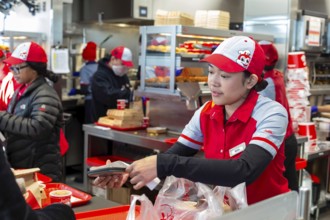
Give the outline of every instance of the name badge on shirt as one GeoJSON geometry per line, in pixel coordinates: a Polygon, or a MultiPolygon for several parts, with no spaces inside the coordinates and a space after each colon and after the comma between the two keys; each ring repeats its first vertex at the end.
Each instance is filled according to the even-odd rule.
{"type": "Polygon", "coordinates": [[[231,158],[232,157],[244,151],[246,147],[246,146],[245,142],[242,143],[236,146],[229,150],[229,154],[231,158]]]}

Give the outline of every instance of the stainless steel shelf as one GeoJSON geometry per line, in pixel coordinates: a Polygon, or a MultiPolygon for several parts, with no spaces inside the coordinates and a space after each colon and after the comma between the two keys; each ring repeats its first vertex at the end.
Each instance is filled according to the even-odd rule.
{"type": "Polygon", "coordinates": [[[274,37],[271,35],[259,34],[253,33],[234,30],[230,30],[212,29],[199,27],[187,26],[178,25],[174,26],[148,26],[148,33],[165,33],[170,32],[175,26],[175,29],[176,33],[185,36],[204,36],[209,37],[212,39],[219,37],[223,40],[227,38],[240,35],[247,36],[251,37],[252,35],[255,40],[263,40],[274,41],[274,37]]]}
{"type": "Polygon", "coordinates": [[[164,94],[166,93],[171,96],[177,93],[175,83],[176,74],[175,73],[177,67],[202,67],[203,64],[198,62],[204,56],[200,55],[193,56],[195,55],[188,54],[184,57],[185,54],[180,55],[179,53],[176,53],[176,48],[181,43],[188,40],[213,41],[221,43],[224,40],[230,37],[240,35],[252,37],[256,40],[263,40],[274,41],[274,37],[272,35],[260,34],[231,30],[210,29],[206,28],[189,26],[175,25],[169,26],[140,26],[141,42],[141,54],[139,58],[139,63],[141,67],[141,78],[140,91],[157,94],[161,94],[161,96],[156,95],[155,98],[159,97],[163,99],[164,94]],[[164,66],[168,67],[170,71],[169,75],[169,85],[165,88],[159,88],[159,91],[155,88],[148,87],[146,81],[146,67],[150,66],[164,66]],[[170,47],[167,52],[157,54],[157,52],[147,50],[150,35],[152,37],[165,36],[169,42],[165,45],[170,47]]]}

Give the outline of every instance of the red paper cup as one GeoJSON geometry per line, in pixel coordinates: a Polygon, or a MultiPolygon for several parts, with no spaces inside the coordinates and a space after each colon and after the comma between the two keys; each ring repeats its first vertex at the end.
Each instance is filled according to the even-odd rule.
{"type": "Polygon", "coordinates": [[[298,134],[302,136],[307,136],[308,138],[308,142],[306,143],[306,147],[308,151],[315,149],[317,145],[317,136],[316,127],[314,122],[305,122],[303,123],[298,123],[298,134]]]}
{"type": "Polygon", "coordinates": [[[117,109],[120,110],[124,110],[126,106],[126,100],[124,99],[117,99],[117,109]]]}
{"type": "Polygon", "coordinates": [[[306,66],[306,60],[305,53],[303,52],[289,52],[288,55],[288,69],[292,69],[305,68],[306,66]]]}
{"type": "Polygon", "coordinates": [[[49,193],[50,201],[52,203],[63,203],[67,205],[71,206],[71,200],[72,192],[68,190],[54,190],[49,193]]]}
{"type": "Polygon", "coordinates": [[[142,126],[143,127],[148,127],[149,125],[149,117],[143,117],[142,126]]]}

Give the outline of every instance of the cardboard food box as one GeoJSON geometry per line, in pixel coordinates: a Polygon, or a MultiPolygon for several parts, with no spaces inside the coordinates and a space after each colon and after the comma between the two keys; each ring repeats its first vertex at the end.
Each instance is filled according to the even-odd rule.
{"type": "Polygon", "coordinates": [[[143,114],[141,110],[131,109],[118,110],[116,109],[109,109],[108,108],[107,113],[108,118],[124,120],[142,120],[143,118],[143,114]]]}
{"type": "Polygon", "coordinates": [[[29,168],[31,169],[13,170],[13,173],[16,179],[22,179],[24,180],[22,184],[25,186],[20,185],[20,187],[24,187],[25,189],[24,197],[26,201],[30,206],[30,207],[34,209],[41,208],[42,206],[42,201],[46,196],[44,191],[40,184],[36,175],[36,173],[40,171],[40,169],[38,168],[29,168]]]}
{"type": "Polygon", "coordinates": [[[125,186],[118,188],[110,188],[104,189],[94,186],[92,186],[92,194],[96,196],[100,197],[125,205],[130,205],[131,195],[140,195],[144,194],[153,202],[154,202],[159,191],[158,190],[154,190],[152,191],[148,189],[145,187],[139,190],[134,190],[132,186],[125,186]]]}
{"type": "Polygon", "coordinates": [[[155,26],[162,25],[180,25],[193,26],[194,24],[194,17],[189,14],[184,12],[178,11],[173,11],[157,10],[156,15],[155,22],[155,26]]]}
{"type": "Polygon", "coordinates": [[[147,133],[151,133],[156,134],[166,133],[167,129],[166,127],[148,127],[147,129],[147,133]]]}
{"type": "Polygon", "coordinates": [[[129,128],[138,127],[142,126],[142,119],[140,120],[133,120],[125,119],[127,120],[113,119],[106,116],[104,117],[100,117],[98,121],[98,123],[110,126],[122,128],[129,128]]]}
{"type": "Polygon", "coordinates": [[[140,127],[142,126],[143,118],[143,114],[141,110],[139,109],[128,109],[120,110],[114,109],[110,109],[107,111],[107,115],[98,119],[98,123],[110,126],[122,128],[129,128],[140,127]]]}
{"type": "Polygon", "coordinates": [[[29,168],[31,169],[14,170],[13,169],[13,173],[16,179],[21,178],[23,178],[26,186],[28,186],[32,184],[37,181],[35,174],[35,173],[40,171],[40,169],[38,168],[29,168]]]}

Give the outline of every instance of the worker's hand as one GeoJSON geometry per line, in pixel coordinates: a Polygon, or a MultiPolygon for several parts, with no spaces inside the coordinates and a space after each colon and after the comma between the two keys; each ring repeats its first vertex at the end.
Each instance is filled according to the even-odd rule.
{"type": "MultiPolygon", "coordinates": [[[[118,188],[122,186],[127,180],[129,176],[128,172],[124,174],[118,174],[107,176],[100,176],[96,178],[93,182],[93,185],[103,188],[103,189],[108,188],[118,188]]],[[[107,160],[106,164],[110,164],[112,162],[109,160],[107,160]]],[[[93,167],[91,167],[91,170],[93,170],[93,167]]]]}
{"type": "Polygon", "coordinates": [[[315,113],[318,112],[318,106],[311,106],[311,113],[315,113]]]}
{"type": "Polygon", "coordinates": [[[157,177],[157,157],[155,154],[154,156],[150,156],[140,160],[133,162],[130,166],[126,168],[126,170],[129,174],[130,178],[131,178],[130,183],[134,185],[133,188],[136,190],[140,189],[155,178],[157,177]]]}
{"type": "Polygon", "coordinates": [[[130,88],[127,87],[123,85],[121,89],[121,96],[124,97],[129,97],[129,96],[131,92],[130,88]]]}

